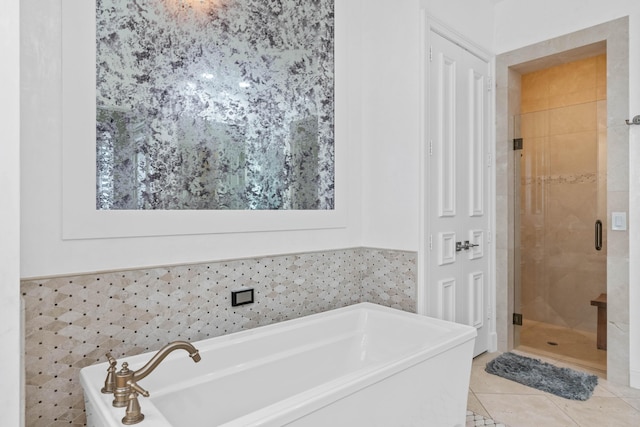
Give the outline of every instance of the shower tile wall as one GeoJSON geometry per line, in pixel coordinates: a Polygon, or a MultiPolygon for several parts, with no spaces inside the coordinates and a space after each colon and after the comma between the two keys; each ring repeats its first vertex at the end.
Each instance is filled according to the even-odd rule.
{"type": "Polygon", "coordinates": [[[79,379],[79,369],[105,360],[104,353],[111,352],[116,358],[156,350],[171,341],[179,339],[196,341],[361,302],[371,302],[415,312],[416,270],[416,253],[360,248],[344,250],[249,259],[50,278],[24,280],[21,285],[25,311],[26,426],[82,426],[85,422],[83,397],[79,379]],[[230,293],[241,285],[255,288],[255,304],[231,308],[230,293]]]}
{"type": "Polygon", "coordinates": [[[521,164],[521,200],[522,310],[525,318],[577,329],[596,332],[596,311],[589,301],[606,291],[606,241],[602,252],[594,249],[594,235],[595,219],[601,219],[607,225],[606,202],[606,55],[602,55],[522,75],[521,132],[524,142],[521,164]]]}

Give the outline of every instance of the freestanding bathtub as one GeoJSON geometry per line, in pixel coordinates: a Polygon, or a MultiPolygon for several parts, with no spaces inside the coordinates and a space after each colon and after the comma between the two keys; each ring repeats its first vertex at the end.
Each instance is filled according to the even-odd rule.
{"type": "MultiPolygon", "coordinates": [[[[150,392],[150,398],[138,397],[145,418],[138,426],[179,426],[235,427],[244,426],[391,427],[408,426],[431,427],[464,426],[473,347],[476,332],[474,328],[367,303],[347,307],[193,343],[199,350],[202,360],[196,364],[182,351],[172,352],[140,385],[150,392]]],[[[89,427],[120,426],[125,409],[111,407],[113,396],[101,393],[108,366],[104,363],[83,368],[80,375],[84,390],[89,427]]],[[[134,371],[144,365],[154,354],[150,353],[121,359],[134,371]]]]}

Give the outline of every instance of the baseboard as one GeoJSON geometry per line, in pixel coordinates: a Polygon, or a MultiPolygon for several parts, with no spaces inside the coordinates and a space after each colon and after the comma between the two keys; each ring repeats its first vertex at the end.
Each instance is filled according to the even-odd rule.
{"type": "Polygon", "coordinates": [[[489,334],[489,347],[488,351],[492,353],[497,351],[498,349],[498,337],[496,332],[493,332],[489,334]]]}
{"type": "Polygon", "coordinates": [[[640,389],[640,371],[635,370],[631,370],[630,373],[630,387],[638,389],[640,389]]]}

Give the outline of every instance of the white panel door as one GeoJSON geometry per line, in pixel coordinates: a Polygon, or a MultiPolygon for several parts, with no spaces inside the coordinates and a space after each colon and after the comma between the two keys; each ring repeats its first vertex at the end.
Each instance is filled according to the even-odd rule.
{"type": "Polygon", "coordinates": [[[432,31],[430,35],[429,60],[429,141],[427,167],[427,228],[428,248],[427,263],[428,311],[430,315],[476,327],[478,332],[474,355],[489,350],[489,252],[489,217],[488,213],[489,181],[488,148],[489,64],[465,49],[432,31]]]}

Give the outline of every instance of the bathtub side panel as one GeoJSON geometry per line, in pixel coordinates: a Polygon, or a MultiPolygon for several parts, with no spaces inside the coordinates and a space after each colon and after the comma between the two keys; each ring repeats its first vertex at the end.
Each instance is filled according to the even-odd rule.
{"type": "Polygon", "coordinates": [[[443,427],[464,427],[466,420],[466,410],[474,340],[470,340],[440,354],[319,409],[284,425],[292,427],[351,427],[357,425],[365,425],[369,427],[386,427],[390,426],[421,427],[428,425],[443,427]]]}

